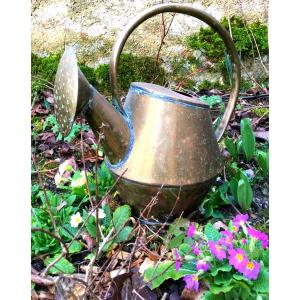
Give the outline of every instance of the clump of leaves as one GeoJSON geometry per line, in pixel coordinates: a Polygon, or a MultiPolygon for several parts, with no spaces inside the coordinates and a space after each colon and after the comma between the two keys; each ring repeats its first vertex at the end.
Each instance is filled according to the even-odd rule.
{"type": "Polygon", "coordinates": [[[256,151],[255,138],[253,130],[251,123],[251,120],[248,118],[243,118],[240,123],[241,131],[241,135],[239,139],[235,142],[231,139],[227,137],[225,140],[225,145],[231,156],[236,160],[238,160],[239,153],[243,153],[247,161],[250,161],[255,155],[256,151]]]}
{"type": "MultiPolygon", "coordinates": [[[[48,115],[43,124],[43,130],[49,130],[49,129],[55,134],[56,138],[58,141],[62,140],[62,135],[60,131],[59,132],[59,127],[55,116],[53,114],[49,114],[51,115],[48,115]]],[[[65,141],[70,142],[76,137],[77,137],[81,130],[86,132],[89,131],[90,128],[88,124],[84,124],[82,125],[78,123],[74,122],[70,132],[64,139],[65,141]]]]}
{"type": "Polygon", "coordinates": [[[203,228],[196,223],[190,223],[188,220],[176,219],[169,229],[167,241],[172,240],[172,250],[169,244],[165,245],[173,252],[174,260],[168,259],[154,266],[147,269],[144,274],[144,280],[149,283],[152,289],[161,285],[165,280],[170,279],[176,280],[182,277],[186,284],[186,288],[191,290],[197,295],[199,291],[199,281],[205,282],[207,288],[202,296],[205,299],[240,299],[244,300],[267,299],[269,286],[268,237],[265,233],[259,231],[247,225],[248,215],[237,215],[227,226],[223,224],[223,230],[221,231],[215,228],[215,226],[209,223],[203,228]]]}
{"type": "MultiPolygon", "coordinates": [[[[268,29],[266,25],[258,21],[248,25],[248,29],[245,25],[241,17],[235,16],[230,18],[231,31],[233,39],[235,42],[236,51],[241,54],[242,57],[250,57],[257,54],[256,51],[256,47],[253,47],[253,42],[249,36],[248,32],[251,30],[261,54],[268,54],[268,29]]],[[[196,50],[201,49],[211,61],[218,62],[224,58],[225,45],[220,36],[210,27],[200,27],[200,31],[187,37],[186,42],[189,47],[196,50]]],[[[229,32],[229,26],[228,19],[224,17],[220,22],[229,32]]]]}

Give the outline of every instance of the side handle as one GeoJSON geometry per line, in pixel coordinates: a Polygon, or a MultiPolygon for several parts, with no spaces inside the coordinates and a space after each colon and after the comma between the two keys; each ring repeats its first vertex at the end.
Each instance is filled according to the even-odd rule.
{"type": "Polygon", "coordinates": [[[229,101],[220,123],[215,132],[216,140],[220,140],[228,124],[235,107],[239,91],[240,79],[240,65],[237,53],[232,39],[226,30],[216,19],[205,12],[199,9],[180,4],[171,4],[160,4],[146,10],[138,16],[129,24],[125,28],[118,38],[114,46],[110,62],[110,76],[113,100],[117,105],[120,111],[124,114],[124,110],[121,103],[118,91],[117,77],[117,73],[120,55],[127,40],[131,33],[142,23],[148,19],[158,14],[167,12],[180,13],[194,17],[204,22],[210,26],[219,34],[226,46],[228,54],[230,55],[233,68],[232,79],[232,86],[229,101]]]}

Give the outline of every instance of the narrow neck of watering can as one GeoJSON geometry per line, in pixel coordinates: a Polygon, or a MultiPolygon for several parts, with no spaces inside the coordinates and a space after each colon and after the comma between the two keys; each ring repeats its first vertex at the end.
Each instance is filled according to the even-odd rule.
{"type": "Polygon", "coordinates": [[[86,110],[85,115],[95,135],[97,142],[100,142],[104,149],[105,154],[111,163],[114,164],[120,162],[124,157],[128,149],[130,138],[130,133],[127,121],[124,118],[113,106],[113,105],[108,102],[104,96],[100,94],[97,90],[91,87],[92,91],[92,99],[90,107],[86,110]]]}

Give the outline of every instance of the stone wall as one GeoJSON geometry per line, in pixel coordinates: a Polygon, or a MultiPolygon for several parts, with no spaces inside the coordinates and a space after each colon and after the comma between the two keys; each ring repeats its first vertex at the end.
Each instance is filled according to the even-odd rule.
{"type": "MultiPolygon", "coordinates": [[[[32,52],[42,55],[62,51],[67,44],[76,46],[79,59],[88,64],[94,66],[107,61],[110,55],[112,46],[118,34],[130,20],[146,8],[162,2],[157,0],[121,0],[117,1],[73,0],[53,0],[49,1],[41,0],[32,0],[32,52]]],[[[219,19],[223,16],[229,16],[235,14],[243,15],[246,20],[258,19],[267,23],[268,11],[268,2],[264,0],[220,0],[180,1],[165,1],[163,2],[184,3],[204,10],[219,19]]],[[[128,50],[143,55],[156,55],[160,43],[161,21],[161,16],[157,16],[147,21],[136,30],[129,39],[124,50],[128,50]]],[[[203,23],[194,18],[176,14],[162,50],[161,56],[179,55],[184,49],[182,41],[186,35],[196,31],[203,23]]],[[[171,19],[171,14],[165,14],[166,25],[171,19]]]]}

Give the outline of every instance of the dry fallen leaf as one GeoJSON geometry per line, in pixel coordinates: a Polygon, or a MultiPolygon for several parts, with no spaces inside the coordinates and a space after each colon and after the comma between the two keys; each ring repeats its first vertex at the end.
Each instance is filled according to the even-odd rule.
{"type": "Polygon", "coordinates": [[[149,268],[154,266],[155,264],[155,262],[151,260],[150,260],[147,256],[141,265],[140,265],[139,269],[139,273],[144,274],[145,271],[149,268]]]}

